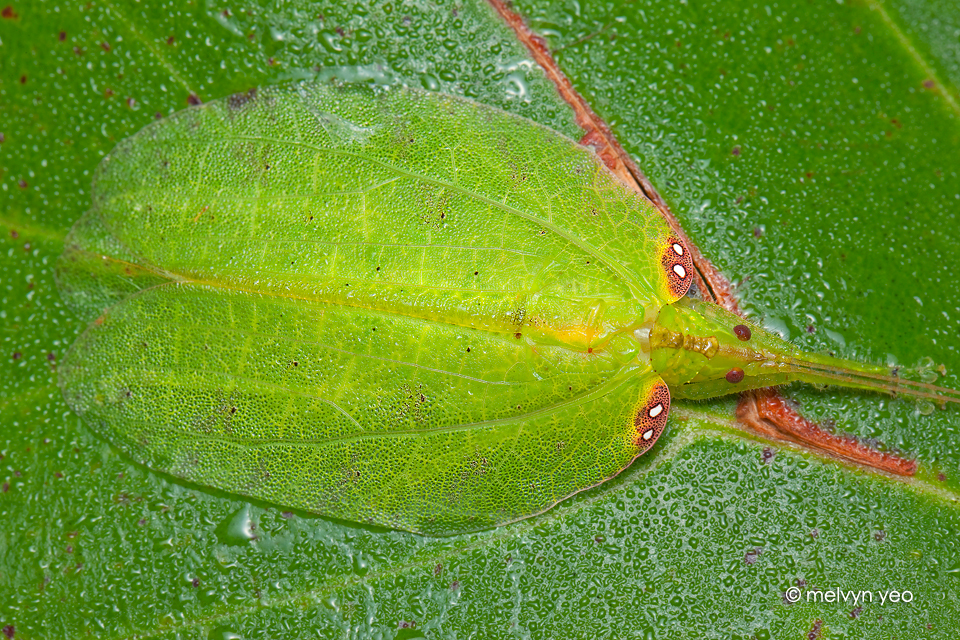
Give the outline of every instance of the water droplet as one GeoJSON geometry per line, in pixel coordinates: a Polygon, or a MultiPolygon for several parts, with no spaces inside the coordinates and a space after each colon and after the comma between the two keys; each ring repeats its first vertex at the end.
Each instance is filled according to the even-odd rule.
{"type": "Polygon", "coordinates": [[[257,539],[254,533],[256,525],[251,516],[250,511],[251,507],[248,505],[235,512],[229,516],[216,528],[215,532],[218,539],[221,543],[232,546],[239,546],[247,544],[251,541],[257,539]]]}
{"type": "Polygon", "coordinates": [[[243,637],[239,634],[225,627],[220,626],[213,629],[208,633],[207,640],[243,640],[243,637]]]}

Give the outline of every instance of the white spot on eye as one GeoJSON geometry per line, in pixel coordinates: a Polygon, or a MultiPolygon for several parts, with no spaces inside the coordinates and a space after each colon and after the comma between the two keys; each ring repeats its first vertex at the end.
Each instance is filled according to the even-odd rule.
{"type": "Polygon", "coordinates": [[[663,405],[660,402],[648,411],[648,416],[651,418],[655,418],[661,414],[663,410],[663,405]]]}
{"type": "Polygon", "coordinates": [[[674,252],[679,256],[683,256],[684,252],[683,246],[678,243],[674,243],[672,246],[674,252]]]}
{"type": "Polygon", "coordinates": [[[684,267],[678,264],[673,266],[673,270],[678,277],[682,279],[686,277],[686,273],[684,267]]]}
{"type": "Polygon", "coordinates": [[[644,441],[649,441],[652,437],[655,431],[651,428],[646,431],[642,434],[642,437],[644,441]]]}

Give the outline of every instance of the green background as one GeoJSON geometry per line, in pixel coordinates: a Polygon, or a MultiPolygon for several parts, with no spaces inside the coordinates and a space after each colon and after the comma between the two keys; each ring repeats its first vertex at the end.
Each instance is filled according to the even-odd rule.
{"type": "MultiPolygon", "coordinates": [[[[57,362],[83,326],[60,302],[51,271],[69,227],[88,207],[92,170],[113,145],[162,114],[258,85],[312,77],[404,84],[460,94],[518,113],[576,137],[572,114],[492,10],[480,3],[141,2],[31,2],[1,1],[0,93],[0,519],[0,628],[17,638],[531,637],[796,638],[817,630],[823,638],[953,638],[960,606],[960,414],[955,407],[926,416],[911,402],[836,390],[790,389],[806,415],[919,458],[922,470],[915,481],[893,480],[750,440],[732,423],[734,399],[675,406],[668,431],[654,450],[616,480],[564,503],[543,516],[479,534],[437,539],[366,528],[246,502],[149,473],[95,438],[66,407],[55,384],[57,362]],[[912,591],[911,603],[810,603],[786,604],[783,593],[791,587],[912,591]]],[[[875,362],[915,365],[927,356],[948,368],[943,384],[960,389],[960,290],[956,286],[960,248],[959,18],[949,2],[759,4],[691,1],[684,3],[516,3],[536,31],[545,34],[562,67],[671,205],[695,243],[731,278],[747,311],[807,349],[875,362]]]]}

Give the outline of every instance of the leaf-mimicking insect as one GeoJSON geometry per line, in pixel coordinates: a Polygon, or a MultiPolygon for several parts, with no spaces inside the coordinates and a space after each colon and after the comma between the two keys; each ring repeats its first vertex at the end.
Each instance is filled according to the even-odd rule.
{"type": "Polygon", "coordinates": [[[56,271],[62,295],[90,323],[58,368],[65,400],[96,432],[146,466],[201,484],[329,516],[430,534],[447,534],[494,526],[542,512],[570,495],[609,479],[653,446],[665,427],[672,397],[704,398],[797,380],[883,390],[953,402],[957,393],[895,378],[885,369],[808,354],[719,307],[685,298],[693,268],[688,251],[651,204],[625,187],[584,146],[528,120],[465,99],[427,92],[299,83],[260,89],[191,108],[149,126],[117,146],[95,173],[92,207],[74,227],[56,271]]]}

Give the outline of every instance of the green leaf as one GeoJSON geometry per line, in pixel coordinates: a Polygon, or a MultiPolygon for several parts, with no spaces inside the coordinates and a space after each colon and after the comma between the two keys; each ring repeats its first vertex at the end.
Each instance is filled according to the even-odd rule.
{"type": "MultiPolygon", "coordinates": [[[[136,465],[91,433],[65,405],[55,384],[57,363],[86,323],[62,306],[51,275],[68,229],[89,207],[93,170],[114,145],[155,119],[186,107],[191,94],[204,101],[291,79],[314,77],[399,83],[475,98],[578,138],[571,114],[489,9],[479,4],[342,6],[187,3],[155,8],[120,0],[108,3],[16,2],[0,21],[0,203],[3,346],[0,459],[0,624],[16,637],[326,637],[514,637],[645,635],[652,637],[797,637],[819,628],[823,637],[952,637],[958,610],[960,445],[956,410],[921,417],[912,403],[857,393],[796,389],[805,413],[920,458],[921,476],[899,482],[795,452],[765,449],[731,425],[731,401],[675,407],[671,424],[655,449],[618,478],[528,521],[475,534],[437,540],[291,513],[174,481],[136,465]],[[812,588],[870,589],[874,602],[807,602],[805,592],[812,588]],[[876,590],[911,591],[912,603],[881,601],[876,590]],[[788,607],[782,595],[793,584],[803,585],[804,601],[788,607]]],[[[956,16],[930,3],[802,6],[796,8],[719,2],[693,7],[684,4],[518,6],[537,30],[547,33],[563,67],[676,210],[693,239],[737,282],[750,311],[809,350],[827,349],[855,359],[911,365],[928,356],[948,367],[944,385],[957,388],[960,293],[958,289],[957,79],[949,49],[956,16]]]]}

